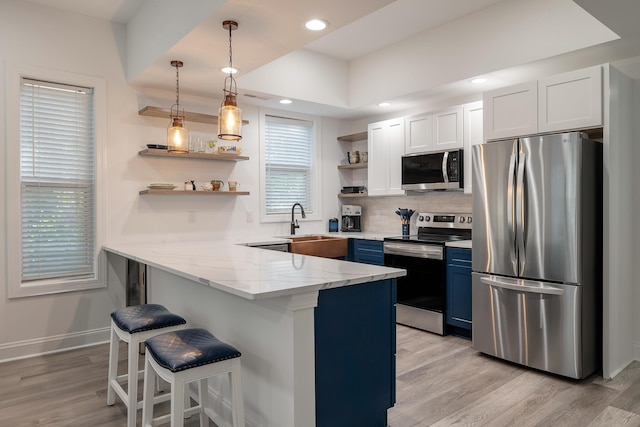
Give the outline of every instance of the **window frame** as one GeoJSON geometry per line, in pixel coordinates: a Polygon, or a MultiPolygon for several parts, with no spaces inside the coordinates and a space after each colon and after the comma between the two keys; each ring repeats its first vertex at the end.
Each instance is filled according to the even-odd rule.
{"type": "Polygon", "coordinates": [[[5,249],[7,266],[6,270],[7,298],[17,298],[102,288],[106,287],[106,257],[102,250],[102,245],[104,241],[106,216],[104,213],[106,208],[105,163],[107,112],[106,83],[103,78],[27,65],[9,66],[6,91],[7,97],[6,169],[5,173],[7,241],[5,249]],[[20,169],[20,87],[22,77],[71,85],[91,87],[94,91],[95,173],[95,233],[94,277],[74,279],[61,278],[21,282],[21,192],[20,169]]]}
{"type": "Polygon", "coordinates": [[[299,215],[296,217],[300,222],[322,220],[322,214],[323,210],[322,201],[322,169],[321,128],[322,124],[321,117],[279,110],[264,109],[260,109],[259,115],[260,119],[260,181],[260,223],[291,222],[291,213],[266,214],[266,160],[265,151],[266,137],[265,133],[266,129],[266,116],[275,116],[287,119],[302,120],[312,122],[312,156],[311,179],[312,196],[311,199],[314,207],[313,212],[306,212],[306,219],[301,219],[299,215]]]}

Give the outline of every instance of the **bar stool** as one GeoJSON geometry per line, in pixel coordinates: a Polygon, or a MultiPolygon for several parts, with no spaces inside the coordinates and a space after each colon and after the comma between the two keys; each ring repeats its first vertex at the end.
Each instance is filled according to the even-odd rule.
{"type": "Polygon", "coordinates": [[[240,352],[232,346],[219,340],[208,331],[199,327],[160,334],[147,340],[146,347],[144,378],[144,392],[142,420],[143,427],[149,427],[170,421],[172,427],[183,427],[183,418],[196,413],[200,413],[200,427],[208,426],[208,418],[219,424],[216,416],[209,404],[208,387],[208,378],[224,373],[228,373],[231,392],[232,418],[234,427],[244,427],[244,411],[241,384],[240,352]],[[171,384],[171,414],[153,418],[153,392],[156,375],[171,384]],[[185,410],[183,405],[185,389],[189,382],[198,381],[198,404],[185,410]]]}
{"type": "MultiPolygon", "coordinates": [[[[154,336],[164,332],[179,330],[184,328],[186,324],[185,319],[167,310],[164,306],[156,304],[143,304],[141,305],[129,306],[111,313],[111,334],[109,359],[108,382],[107,404],[112,406],[115,402],[115,395],[118,395],[127,408],[127,427],[136,427],[136,410],[142,407],[142,403],[137,400],[138,388],[138,379],[144,371],[138,371],[139,351],[139,344],[154,336]],[[128,343],[128,365],[127,374],[117,376],[120,340],[128,343]],[[121,384],[126,378],[127,384],[127,393],[121,384]]],[[[163,400],[169,400],[168,394],[163,400]]]]}

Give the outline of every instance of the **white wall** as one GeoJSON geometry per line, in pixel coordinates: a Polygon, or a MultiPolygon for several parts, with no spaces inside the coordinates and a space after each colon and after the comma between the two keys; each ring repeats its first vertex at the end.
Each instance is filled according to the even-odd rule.
{"type": "MultiPolygon", "coordinates": [[[[108,83],[109,140],[126,139],[126,127],[115,126],[123,120],[121,105],[135,102],[135,96],[126,85],[120,65],[116,40],[122,37],[123,28],[77,15],[66,15],[51,9],[40,7],[27,2],[3,1],[0,5],[0,58],[8,66],[22,64],[103,77],[108,83]]],[[[123,301],[124,293],[117,289],[101,289],[89,291],[10,300],[6,299],[6,290],[0,300],[0,360],[22,356],[26,354],[49,351],[109,338],[106,329],[110,312],[123,301]]],[[[7,242],[0,250],[2,282],[6,289],[6,276],[5,251],[14,250],[14,242],[7,242]]],[[[17,141],[7,141],[6,126],[2,126],[1,142],[3,161],[5,154],[5,145],[17,141]]],[[[6,209],[1,209],[0,214],[1,229],[6,228],[6,209]]],[[[0,166],[4,183],[9,184],[5,172],[5,161],[0,166]]],[[[1,197],[4,203],[6,189],[3,185],[1,197]]],[[[3,82],[3,104],[7,92],[3,82]]]]}
{"type": "MultiPolygon", "coordinates": [[[[137,154],[148,143],[165,143],[168,120],[138,116],[138,110],[148,104],[168,108],[173,102],[175,93],[153,94],[154,100],[142,95],[126,82],[123,60],[124,27],[107,22],[15,0],[2,0],[0,7],[0,65],[23,64],[100,77],[106,80],[108,111],[107,188],[107,235],[107,241],[165,241],[195,239],[229,238],[237,241],[254,240],[259,236],[289,235],[289,223],[261,225],[259,221],[259,188],[258,109],[241,105],[250,124],[244,127],[242,145],[250,160],[238,162],[212,162],[196,160],[142,157],[137,154]],[[177,184],[193,179],[200,185],[214,178],[240,181],[241,190],[251,191],[251,196],[226,197],[184,196],[139,196],[138,192],[153,182],[171,182],[177,184]]],[[[108,339],[109,312],[124,305],[124,290],[118,286],[114,288],[10,300],[0,297],[0,361],[37,353],[62,349],[108,339]]],[[[322,221],[301,221],[300,233],[327,231],[327,219],[337,215],[340,184],[336,167],[343,155],[335,138],[346,131],[346,124],[338,120],[322,118],[324,207],[322,221]]],[[[185,95],[180,97],[185,107],[203,113],[216,114],[220,101],[185,95]]],[[[0,239],[5,242],[6,207],[4,186],[0,186],[0,239]]],[[[0,174],[6,183],[5,168],[6,125],[0,135],[0,174]]],[[[215,135],[214,125],[188,124],[192,134],[215,135]]],[[[6,278],[5,251],[12,249],[12,241],[0,247],[0,277],[6,278]]],[[[5,71],[0,71],[3,88],[0,103],[0,119],[4,124],[5,71]]],[[[190,71],[187,63],[180,76],[190,71]]]]}
{"type": "Polygon", "coordinates": [[[634,200],[633,124],[632,120],[633,104],[632,94],[633,90],[633,81],[613,67],[605,67],[605,125],[603,155],[604,166],[603,175],[603,196],[604,200],[603,223],[603,275],[604,279],[603,300],[603,377],[608,378],[615,376],[633,360],[634,327],[633,300],[635,284],[633,251],[634,247],[633,235],[635,215],[633,214],[634,200]]]}

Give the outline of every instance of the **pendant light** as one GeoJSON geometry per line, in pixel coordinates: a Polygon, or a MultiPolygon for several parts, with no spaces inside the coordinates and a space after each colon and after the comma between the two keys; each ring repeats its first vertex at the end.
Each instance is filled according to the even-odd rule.
{"type": "Polygon", "coordinates": [[[188,131],[184,126],[184,117],[185,119],[184,108],[180,105],[179,98],[179,70],[183,65],[182,61],[174,60],[169,63],[176,68],[176,103],[171,108],[170,115],[171,121],[167,131],[167,149],[169,152],[180,153],[188,153],[189,136],[188,131]]]}
{"type": "Polygon", "coordinates": [[[223,92],[223,100],[220,107],[218,115],[218,138],[222,140],[231,140],[238,141],[241,139],[242,113],[241,109],[237,107],[237,87],[236,82],[232,75],[233,66],[232,65],[232,31],[238,29],[238,22],[228,20],[223,22],[223,28],[229,31],[229,75],[225,78],[223,92]]]}

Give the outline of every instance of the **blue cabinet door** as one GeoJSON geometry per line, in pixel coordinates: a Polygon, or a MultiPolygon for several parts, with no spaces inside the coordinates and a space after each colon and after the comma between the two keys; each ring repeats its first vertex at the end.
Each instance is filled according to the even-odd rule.
{"type": "Polygon", "coordinates": [[[380,281],[319,291],[318,304],[315,310],[315,353],[316,427],[387,427],[387,410],[395,404],[395,367],[396,337],[395,313],[396,295],[396,279],[388,279],[380,281]]]}
{"type": "Polygon", "coordinates": [[[382,241],[359,239],[353,239],[353,255],[352,260],[356,262],[378,265],[384,265],[384,260],[383,243],[382,241]]]}
{"type": "Polygon", "coordinates": [[[446,322],[447,324],[467,330],[471,330],[472,318],[471,252],[471,249],[451,248],[447,248],[446,252],[447,260],[447,289],[446,322]]]}

